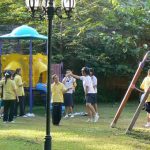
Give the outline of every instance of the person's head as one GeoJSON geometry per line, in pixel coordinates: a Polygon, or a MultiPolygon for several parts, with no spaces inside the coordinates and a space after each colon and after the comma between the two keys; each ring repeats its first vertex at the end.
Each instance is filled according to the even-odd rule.
{"type": "Polygon", "coordinates": [[[15,72],[15,74],[21,75],[21,68],[17,68],[15,72]]]}
{"type": "Polygon", "coordinates": [[[71,74],[69,73],[73,72],[69,69],[66,70],[66,75],[68,75],[69,78],[71,76],[67,74],[71,74]]]}
{"type": "Polygon", "coordinates": [[[150,68],[148,71],[148,76],[150,76],[150,68]]]}
{"type": "Polygon", "coordinates": [[[5,84],[6,84],[8,79],[10,78],[10,80],[12,76],[12,72],[10,71],[5,71],[4,75],[5,79],[5,84]]]}
{"type": "Polygon", "coordinates": [[[52,78],[55,83],[58,83],[59,81],[59,77],[55,74],[51,76],[53,77],[52,78]]]}
{"type": "Polygon", "coordinates": [[[92,68],[90,68],[90,76],[93,76],[94,74],[94,69],[92,68]]]}
{"type": "Polygon", "coordinates": [[[82,76],[85,76],[90,74],[89,68],[87,67],[83,67],[81,70],[82,76]]]}

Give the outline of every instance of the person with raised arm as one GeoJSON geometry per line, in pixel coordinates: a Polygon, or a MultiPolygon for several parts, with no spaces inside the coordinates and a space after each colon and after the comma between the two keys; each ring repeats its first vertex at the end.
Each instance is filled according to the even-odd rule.
{"type": "Polygon", "coordinates": [[[97,122],[99,118],[98,114],[97,116],[96,113],[96,112],[92,104],[94,101],[95,97],[95,93],[92,82],[90,75],[90,72],[88,67],[83,67],[81,70],[82,76],[74,75],[71,71],[70,74],[68,74],[77,79],[83,80],[82,81],[84,90],[86,103],[86,106],[89,118],[88,118],[87,122],[97,122]]]}

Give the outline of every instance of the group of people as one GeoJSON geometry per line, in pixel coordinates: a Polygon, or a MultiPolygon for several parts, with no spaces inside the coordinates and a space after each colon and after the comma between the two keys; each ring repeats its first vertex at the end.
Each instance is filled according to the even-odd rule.
{"type": "Polygon", "coordinates": [[[1,118],[3,114],[3,121],[4,123],[11,122],[13,123],[14,121],[14,117],[17,117],[18,115],[18,106],[20,107],[20,111],[19,116],[25,117],[25,113],[24,96],[25,95],[24,88],[24,83],[22,81],[21,73],[21,69],[19,68],[18,67],[14,73],[13,73],[10,71],[9,70],[4,72],[4,76],[0,81],[0,112],[1,118]]]}
{"type": "MultiPolygon", "coordinates": [[[[97,122],[99,118],[97,103],[97,79],[94,74],[94,70],[92,68],[84,67],[81,70],[81,76],[80,76],[73,74],[71,70],[67,70],[65,76],[62,81],[62,82],[59,81],[59,77],[55,74],[52,76],[53,82],[51,86],[52,104],[53,107],[52,112],[52,121],[54,125],[59,125],[62,116],[61,111],[62,113],[62,104],[66,105],[65,106],[65,110],[66,116],[65,114],[64,118],[73,118],[74,116],[73,109],[74,105],[73,100],[73,94],[77,85],[76,83],[76,79],[82,80],[85,97],[86,109],[88,115],[88,119],[87,122],[97,122]]],[[[24,98],[25,94],[24,89],[24,83],[22,80],[21,73],[21,69],[17,68],[15,72],[13,73],[10,71],[6,71],[4,72],[4,76],[0,81],[0,116],[1,118],[3,114],[3,122],[5,123],[10,122],[14,122],[14,117],[18,117],[18,106],[20,107],[20,111],[19,116],[26,117],[25,112],[25,103],[24,98]]],[[[144,94],[150,86],[150,70],[149,68],[147,77],[145,77],[142,83],[140,88],[144,90],[144,94]]],[[[145,103],[145,109],[147,112],[147,122],[145,126],[146,127],[150,127],[150,95],[149,95],[145,103]]],[[[134,85],[133,88],[137,89],[134,85]]]]}
{"type": "Polygon", "coordinates": [[[53,81],[52,87],[51,85],[52,97],[52,103],[53,107],[52,114],[52,120],[54,125],[59,125],[61,118],[61,114],[62,104],[64,103],[66,110],[66,114],[64,118],[73,117],[74,117],[73,112],[73,92],[75,92],[76,83],[76,79],[77,79],[81,80],[83,84],[84,94],[85,94],[86,108],[88,115],[89,118],[88,118],[87,122],[97,122],[99,118],[99,116],[97,108],[97,79],[94,75],[94,71],[92,68],[84,67],[81,69],[82,76],[80,76],[73,74],[71,70],[67,70],[64,78],[62,81],[62,83],[60,82],[58,77],[55,73],[52,77],[53,81]],[[70,113],[70,117],[69,115],[70,113]]]}

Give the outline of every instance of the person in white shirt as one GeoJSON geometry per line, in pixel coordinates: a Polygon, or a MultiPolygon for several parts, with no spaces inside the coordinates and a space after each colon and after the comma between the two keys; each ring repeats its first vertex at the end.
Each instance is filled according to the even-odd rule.
{"type": "Polygon", "coordinates": [[[64,118],[68,118],[70,113],[71,113],[71,116],[69,117],[73,118],[74,117],[73,112],[73,93],[75,89],[76,83],[76,79],[69,75],[68,75],[71,71],[72,70],[67,70],[66,73],[65,77],[63,78],[62,82],[68,90],[69,87],[71,89],[65,93],[64,96],[64,103],[66,111],[66,114],[64,118]]]}
{"type": "Polygon", "coordinates": [[[78,79],[82,80],[83,84],[84,92],[85,94],[86,106],[89,118],[87,121],[87,122],[91,121],[89,122],[97,122],[99,118],[98,114],[97,116],[95,110],[92,104],[94,101],[95,93],[92,82],[91,77],[88,75],[90,74],[89,69],[88,67],[83,67],[81,71],[82,75],[82,76],[75,75],[71,73],[69,74],[73,77],[77,79],[78,79]]]}
{"type": "Polygon", "coordinates": [[[98,112],[97,99],[97,79],[94,75],[94,71],[91,67],[90,69],[90,75],[92,80],[93,86],[95,93],[95,99],[93,105],[95,110],[98,116],[98,112]]]}

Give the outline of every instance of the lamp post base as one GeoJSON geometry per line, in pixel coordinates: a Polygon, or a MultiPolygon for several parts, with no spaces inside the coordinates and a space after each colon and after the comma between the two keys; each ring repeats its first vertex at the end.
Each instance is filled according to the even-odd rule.
{"type": "Polygon", "coordinates": [[[52,139],[50,135],[48,136],[49,135],[45,136],[45,144],[44,142],[45,146],[44,144],[44,150],[51,150],[51,139],[52,139]]]}

